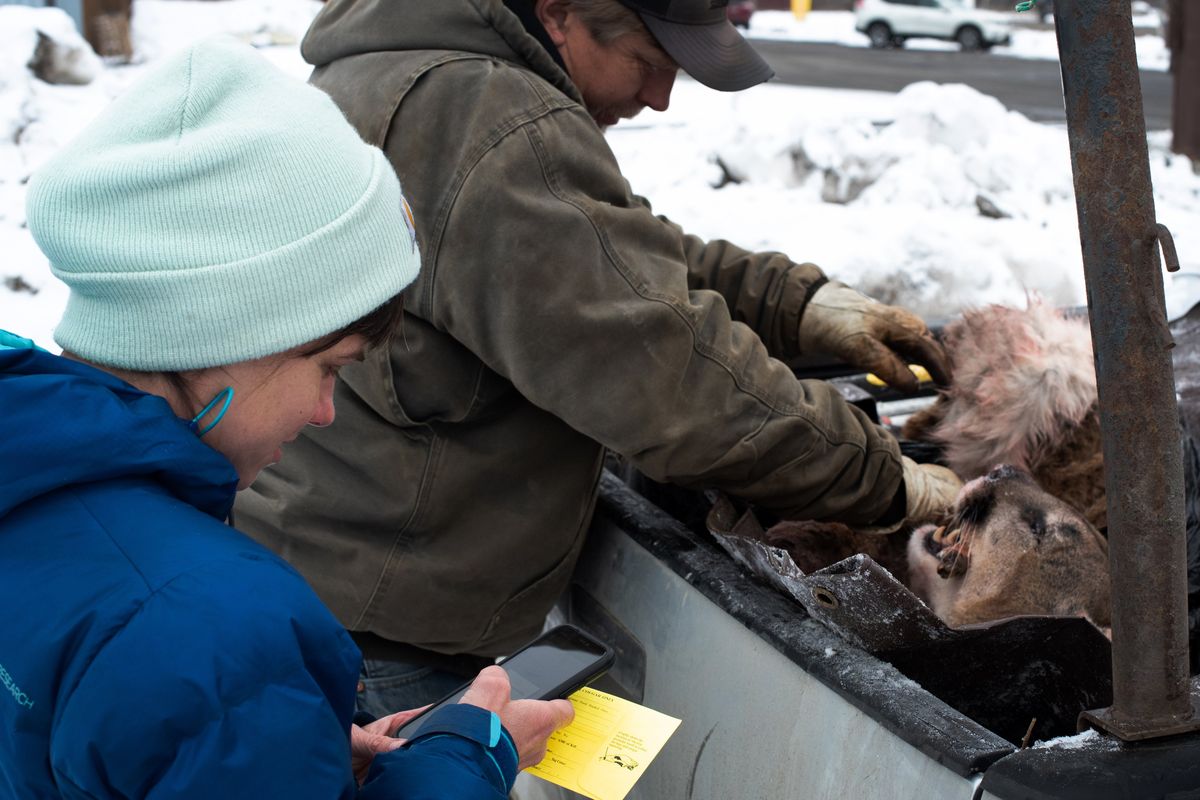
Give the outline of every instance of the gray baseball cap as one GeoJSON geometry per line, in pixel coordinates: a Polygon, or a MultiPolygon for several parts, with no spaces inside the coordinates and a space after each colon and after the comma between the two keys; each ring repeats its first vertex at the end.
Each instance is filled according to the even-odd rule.
{"type": "Polygon", "coordinates": [[[625,6],[637,12],[664,50],[694,79],[711,88],[722,91],[739,91],[773,78],[774,72],[729,21],[726,14],[727,0],[618,0],[625,6]]]}

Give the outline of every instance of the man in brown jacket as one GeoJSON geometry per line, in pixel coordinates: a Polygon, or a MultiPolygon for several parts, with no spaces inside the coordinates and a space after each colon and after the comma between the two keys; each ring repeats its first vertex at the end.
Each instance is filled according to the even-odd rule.
{"type": "Polygon", "coordinates": [[[646,107],[665,110],[679,66],[718,90],[738,90],[768,79],[772,72],[727,22],[722,0],[330,0],[304,39],[303,54],[316,68],[311,81],[331,95],[364,138],[391,157],[412,204],[423,258],[420,276],[405,294],[407,317],[392,346],[343,371],[335,426],[308,430],[238,503],[236,523],[295,564],[361,644],[366,660],[359,707],[379,713],[420,705],[537,634],[549,609],[567,584],[591,518],[606,448],[658,481],[725,490],[784,516],[880,527],[932,516],[949,505],[959,485],[949,472],[901,460],[896,441],[821,381],[798,381],[781,360],[820,350],[856,363],[905,388],[916,384],[903,359],[922,362],[943,379],[942,353],[920,320],[827,279],[816,266],[687,235],[632,193],[604,139],[603,128],[646,107]]]}

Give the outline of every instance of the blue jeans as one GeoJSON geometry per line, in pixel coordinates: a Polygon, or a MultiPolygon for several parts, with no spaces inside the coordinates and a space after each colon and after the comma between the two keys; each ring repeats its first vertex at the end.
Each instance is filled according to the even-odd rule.
{"type": "Polygon", "coordinates": [[[361,669],[356,702],[356,710],[366,712],[377,718],[396,712],[421,707],[438,700],[474,677],[437,669],[427,665],[401,661],[365,659],[361,669]]]}
{"type": "MultiPolygon", "coordinates": [[[[356,709],[378,718],[394,712],[416,708],[435,702],[474,677],[415,663],[392,660],[364,659],[358,686],[356,709]]],[[[513,800],[563,800],[582,796],[522,774],[514,788],[513,800]]]]}

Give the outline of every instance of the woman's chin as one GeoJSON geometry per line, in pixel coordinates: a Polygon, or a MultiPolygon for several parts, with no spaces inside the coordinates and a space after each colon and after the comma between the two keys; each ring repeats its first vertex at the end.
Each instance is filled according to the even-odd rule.
{"type": "Polygon", "coordinates": [[[241,491],[249,487],[257,478],[261,471],[271,465],[279,462],[282,458],[282,448],[277,448],[269,461],[250,469],[238,469],[239,478],[237,490],[241,491]]]}

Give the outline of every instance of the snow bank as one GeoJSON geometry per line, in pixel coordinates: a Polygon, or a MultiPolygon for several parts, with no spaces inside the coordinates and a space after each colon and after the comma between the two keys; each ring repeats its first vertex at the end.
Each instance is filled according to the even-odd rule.
{"type": "Polygon", "coordinates": [[[101,69],[100,61],[86,41],[78,34],[71,16],[57,7],[36,8],[17,5],[2,5],[0,9],[0,141],[12,142],[38,113],[30,105],[32,75],[28,67],[37,53],[40,38],[49,39],[54,49],[54,79],[63,83],[85,84],[91,82],[101,69]]]}
{"type": "MultiPolygon", "coordinates": [[[[781,250],[798,260],[811,260],[839,278],[884,301],[904,304],[931,319],[945,318],[970,305],[992,302],[1023,306],[1030,291],[1061,307],[1086,303],[1067,136],[1063,128],[1034,123],[991,98],[962,85],[914,84],[896,96],[767,86],[720,100],[689,83],[680,83],[672,109],[660,120],[635,121],[612,130],[609,138],[635,189],[656,201],[656,208],[701,236],[729,239],[748,248],[781,250]],[[665,163],[681,164],[680,170],[664,171],[665,163]]],[[[1159,219],[1174,230],[1187,276],[1168,278],[1171,310],[1180,314],[1200,298],[1200,238],[1186,221],[1200,212],[1200,182],[1183,159],[1169,156],[1169,136],[1157,133],[1149,140],[1159,219]]]]}
{"type": "Polygon", "coordinates": [[[322,4],[317,0],[224,0],[220,2],[193,2],[181,0],[137,0],[133,21],[133,34],[136,58],[147,61],[158,60],[198,39],[217,34],[230,34],[261,48],[276,48],[264,53],[273,61],[280,59],[281,65],[298,71],[300,77],[306,77],[310,70],[299,57],[297,45],[322,4]]]}
{"type": "Polygon", "coordinates": [[[30,175],[94,118],[110,101],[168,55],[207,35],[230,34],[260,47],[263,54],[277,66],[303,80],[312,69],[299,57],[298,42],[322,4],[316,0],[225,0],[221,2],[192,2],[188,0],[138,0],[132,22],[134,57],[132,65],[106,64],[98,59],[78,34],[71,19],[61,9],[0,5],[0,254],[0,327],[29,336],[45,348],[56,350],[50,335],[66,303],[67,289],[51,275],[46,259],[37,248],[25,225],[24,192],[30,175]],[[51,85],[34,77],[27,67],[36,47],[38,29],[59,42],[87,49],[80,63],[91,61],[96,78],[87,86],[51,85]]]}
{"type": "MultiPolygon", "coordinates": [[[[609,131],[608,141],[635,190],[654,200],[655,208],[702,237],[727,239],[755,250],[775,250],[822,265],[829,273],[885,301],[904,304],[931,319],[947,318],[966,306],[994,302],[1022,306],[1030,290],[1056,305],[1080,305],[1086,301],[1065,129],[1037,124],[964,86],[916,84],[898,95],[769,85],[731,94],[713,92],[681,77],[666,114],[646,113],[609,131]]],[[[31,77],[25,66],[33,44],[6,21],[32,10],[14,6],[0,6],[0,254],[0,326],[30,336],[46,347],[67,295],[24,227],[24,197],[27,178],[121,92],[165,56],[205,34],[228,33],[263,46],[262,53],[289,73],[303,79],[309,72],[296,45],[321,5],[317,0],[139,0],[133,22],[134,65],[102,65],[92,85],[53,86],[31,77]]],[[[1158,218],[1174,231],[1184,271],[1168,278],[1167,300],[1174,317],[1200,299],[1200,180],[1185,161],[1169,153],[1169,134],[1151,134],[1150,151],[1158,218]]]]}

